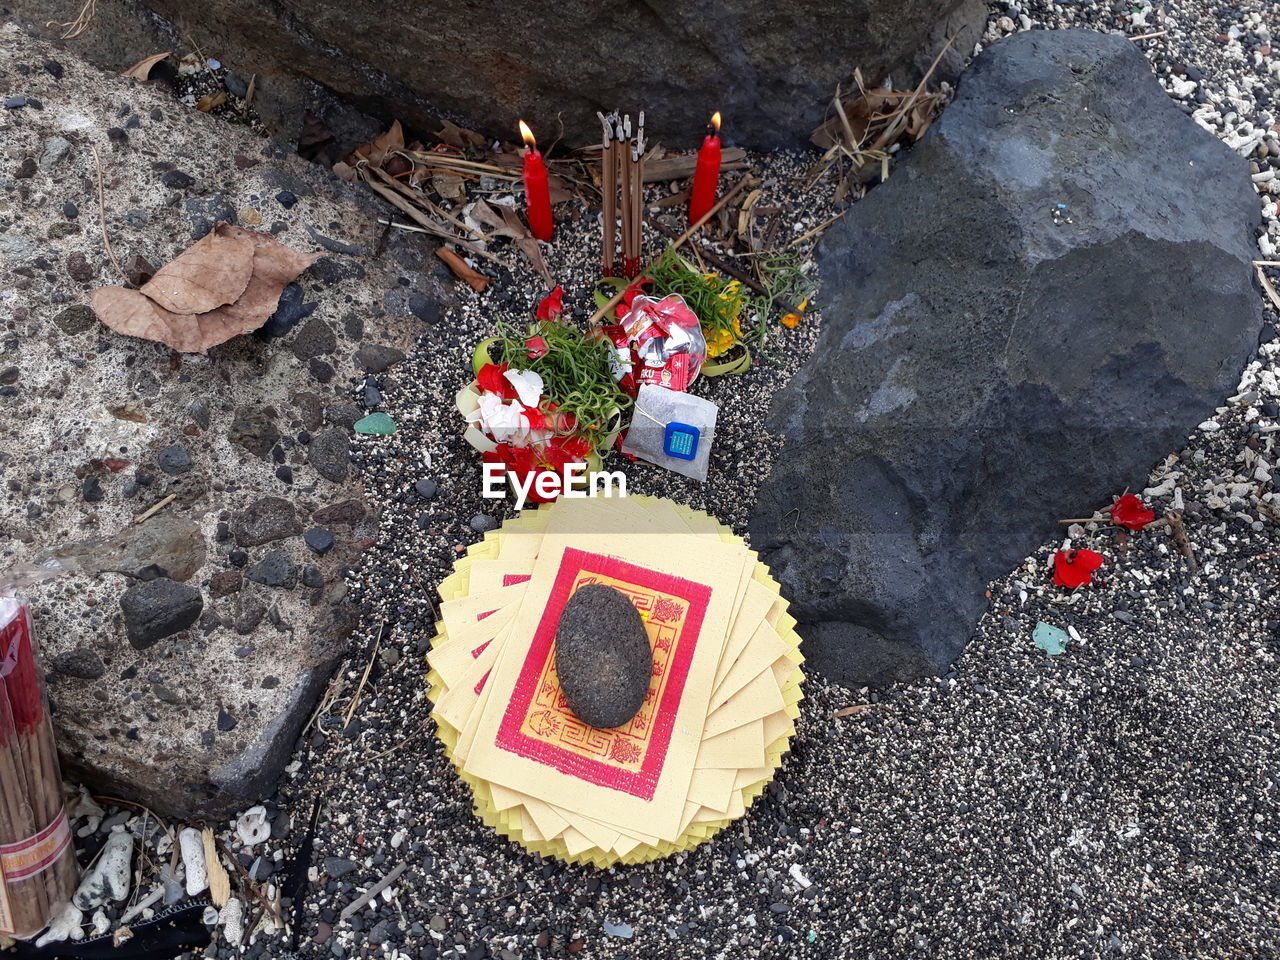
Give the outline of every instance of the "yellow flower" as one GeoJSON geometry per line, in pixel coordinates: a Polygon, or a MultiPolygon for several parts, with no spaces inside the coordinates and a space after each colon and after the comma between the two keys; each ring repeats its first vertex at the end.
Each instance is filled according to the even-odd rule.
{"type": "Polygon", "coordinates": [[[792,328],[796,327],[802,318],[801,315],[807,307],[808,300],[806,297],[797,307],[797,312],[792,312],[788,313],[781,318],[781,323],[788,328],[792,328]]]}
{"type": "Polygon", "coordinates": [[[731,349],[735,342],[733,335],[728,329],[718,328],[712,332],[711,336],[707,340],[707,356],[714,358],[731,349]]]}

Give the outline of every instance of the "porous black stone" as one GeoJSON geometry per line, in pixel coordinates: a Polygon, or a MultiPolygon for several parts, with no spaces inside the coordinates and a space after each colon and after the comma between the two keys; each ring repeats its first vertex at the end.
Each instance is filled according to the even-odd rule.
{"type": "Polygon", "coordinates": [[[193,465],[190,455],[182,444],[174,443],[163,450],[156,461],[162,471],[170,475],[178,475],[188,472],[193,465]]]}
{"type": "Polygon", "coordinates": [[[121,595],[120,602],[129,641],[135,649],[146,649],[160,640],[186,629],[196,622],[203,608],[203,599],[199,590],[166,578],[157,578],[131,587],[121,595]]]}
{"type": "Polygon", "coordinates": [[[275,586],[290,589],[297,583],[298,570],[296,565],[284,549],[276,549],[269,552],[256,562],[248,567],[244,576],[249,580],[269,586],[275,586]]]}
{"type": "Polygon", "coordinates": [[[629,598],[617,589],[601,584],[589,584],[578,589],[565,605],[558,624],[556,638],[556,670],[570,708],[584,723],[601,728],[613,728],[627,723],[641,707],[648,688],[652,665],[652,654],[643,620],[629,598]]]}

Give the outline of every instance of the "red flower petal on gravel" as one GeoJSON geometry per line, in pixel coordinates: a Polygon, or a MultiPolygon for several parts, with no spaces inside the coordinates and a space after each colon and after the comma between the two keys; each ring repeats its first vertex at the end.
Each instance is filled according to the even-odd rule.
{"type": "Polygon", "coordinates": [[[1079,550],[1061,550],[1056,553],[1054,559],[1054,583],[1059,586],[1075,588],[1092,582],[1092,573],[1103,565],[1104,559],[1102,555],[1087,549],[1079,550]]]}
{"type": "Polygon", "coordinates": [[[1154,511],[1145,507],[1141,500],[1134,494],[1125,494],[1112,505],[1110,513],[1113,524],[1119,525],[1135,531],[1140,530],[1155,519],[1154,511]]]}
{"type": "Polygon", "coordinates": [[[551,293],[540,301],[535,314],[539,320],[554,321],[563,313],[563,288],[557,285],[551,293]]]}
{"type": "Polygon", "coordinates": [[[478,385],[482,391],[502,395],[510,385],[504,376],[508,367],[506,363],[498,364],[490,363],[483,366],[477,374],[478,385]]]}

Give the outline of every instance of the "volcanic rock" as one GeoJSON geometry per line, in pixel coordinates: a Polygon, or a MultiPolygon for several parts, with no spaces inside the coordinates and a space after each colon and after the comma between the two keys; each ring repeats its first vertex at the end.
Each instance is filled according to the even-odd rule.
{"type": "Polygon", "coordinates": [[[1019,33],[988,48],[961,81],[956,99],[893,177],[856,204],[820,245],[825,322],[816,349],[792,383],[775,398],[769,427],[786,438],[750,524],[752,539],[793,604],[809,664],[844,684],[880,682],[939,672],[959,655],[985,605],[984,587],[1061,530],[1058,518],[1085,516],[1126,488],[1142,488],[1147,472],[1234,391],[1242,367],[1256,346],[1262,319],[1251,270],[1259,211],[1245,162],[1181,112],[1157,83],[1144,56],[1124,37],[1069,30],[1019,33]]]}

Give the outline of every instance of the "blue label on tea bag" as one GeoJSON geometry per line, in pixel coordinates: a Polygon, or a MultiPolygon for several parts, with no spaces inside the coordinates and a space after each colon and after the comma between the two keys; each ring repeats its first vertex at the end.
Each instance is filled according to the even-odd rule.
{"type": "Polygon", "coordinates": [[[696,460],[700,435],[700,431],[697,427],[679,422],[669,422],[666,426],[664,441],[664,452],[669,456],[689,461],[696,460]]]}

